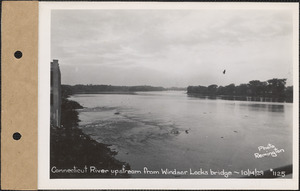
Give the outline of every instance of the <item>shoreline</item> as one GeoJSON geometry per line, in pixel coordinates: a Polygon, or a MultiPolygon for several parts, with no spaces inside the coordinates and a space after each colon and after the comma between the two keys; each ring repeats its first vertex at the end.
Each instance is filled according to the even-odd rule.
{"type": "Polygon", "coordinates": [[[188,96],[198,98],[202,98],[214,100],[221,100],[238,101],[254,102],[265,103],[293,103],[293,101],[273,101],[272,98],[268,97],[250,96],[229,95],[214,95],[195,93],[187,93],[188,96]]]}
{"type": "Polygon", "coordinates": [[[78,128],[78,122],[79,122],[77,109],[82,108],[83,107],[76,102],[67,100],[67,98],[62,98],[62,125],[60,128],[51,126],[50,132],[50,179],[61,178],[130,178],[130,175],[126,174],[115,174],[110,170],[118,170],[123,169],[130,170],[130,166],[126,162],[122,162],[113,157],[118,153],[112,150],[108,147],[112,145],[100,143],[93,139],[78,128]],[[65,173],[65,171],[54,173],[51,169],[55,168],[58,169],[74,169],[72,168],[83,169],[88,167],[86,166],[107,170],[105,173],[89,173],[86,169],[86,173],[77,173],[77,171],[67,171],[70,173],[65,173]]]}

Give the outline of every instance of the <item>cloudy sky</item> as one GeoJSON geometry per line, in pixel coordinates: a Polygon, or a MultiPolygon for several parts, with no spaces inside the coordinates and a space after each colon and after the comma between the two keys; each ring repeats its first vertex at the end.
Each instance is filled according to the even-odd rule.
{"type": "Polygon", "coordinates": [[[53,10],[51,17],[51,59],[58,59],[60,64],[63,84],[100,84],[123,85],[148,85],[170,87],[174,86],[183,87],[190,85],[208,85],[213,84],[222,85],[246,83],[251,80],[267,80],[273,78],[287,78],[288,85],[292,85],[292,13],[286,10],[174,10],[53,10]],[[226,74],[221,73],[226,69],[226,74]]]}

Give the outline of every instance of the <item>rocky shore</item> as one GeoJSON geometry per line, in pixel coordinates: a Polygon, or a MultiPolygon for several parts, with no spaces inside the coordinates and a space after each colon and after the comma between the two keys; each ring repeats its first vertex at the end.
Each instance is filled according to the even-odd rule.
{"type": "Polygon", "coordinates": [[[70,101],[66,98],[62,98],[62,111],[61,122],[62,126],[60,128],[52,126],[50,132],[50,178],[127,178],[131,176],[125,173],[119,174],[114,173],[115,170],[130,170],[130,166],[123,162],[116,160],[114,157],[117,153],[113,151],[109,148],[110,145],[99,143],[92,139],[87,135],[84,134],[78,127],[78,112],[75,110],[83,107],[76,102],[70,101]]]}

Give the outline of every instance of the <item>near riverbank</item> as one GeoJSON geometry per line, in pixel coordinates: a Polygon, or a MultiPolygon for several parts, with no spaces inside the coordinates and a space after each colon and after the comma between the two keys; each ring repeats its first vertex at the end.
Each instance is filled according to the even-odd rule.
{"type": "Polygon", "coordinates": [[[92,139],[78,128],[78,112],[75,110],[83,107],[76,102],[70,101],[65,96],[62,100],[62,111],[61,122],[62,126],[59,128],[51,127],[50,136],[50,178],[126,178],[130,177],[127,173],[121,174],[116,174],[111,170],[129,170],[130,166],[123,162],[116,160],[114,157],[117,153],[108,148],[110,145],[99,143],[92,139]],[[95,169],[99,169],[101,171],[95,171],[95,169]]]}

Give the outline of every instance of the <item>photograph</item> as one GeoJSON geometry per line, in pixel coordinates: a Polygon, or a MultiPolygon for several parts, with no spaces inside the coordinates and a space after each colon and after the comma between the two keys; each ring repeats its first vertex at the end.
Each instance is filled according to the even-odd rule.
{"type": "Polygon", "coordinates": [[[299,175],[295,168],[295,150],[299,148],[295,143],[295,108],[299,98],[294,96],[298,88],[298,76],[295,71],[298,67],[295,61],[295,36],[297,29],[294,6],[238,6],[197,6],[192,3],[187,5],[178,3],[172,8],[157,3],[153,6],[124,4],[112,3],[83,6],[73,3],[77,6],[54,6],[48,10],[48,20],[43,26],[47,25],[49,47],[43,51],[49,54],[42,64],[48,71],[47,75],[49,91],[44,91],[49,103],[48,126],[41,127],[50,134],[46,140],[48,149],[46,174],[51,182],[69,179],[73,181],[96,180],[130,180],[157,181],[230,180],[278,180],[291,181],[299,175]]]}

